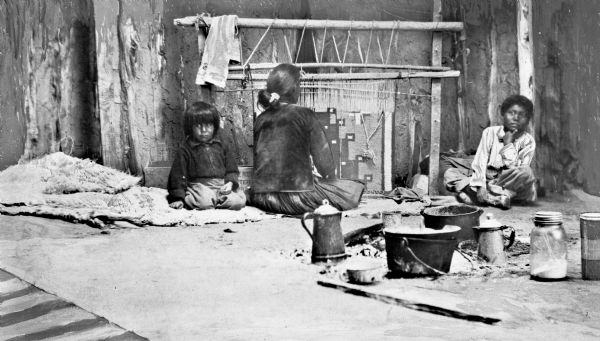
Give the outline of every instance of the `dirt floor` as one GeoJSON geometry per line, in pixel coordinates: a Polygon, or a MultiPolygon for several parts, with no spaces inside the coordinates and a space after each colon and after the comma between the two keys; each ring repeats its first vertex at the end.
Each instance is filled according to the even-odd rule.
{"type": "MultiPolygon", "coordinates": [[[[0,268],[151,340],[185,340],[218,339],[236,340],[391,339],[424,340],[435,339],[458,340],[543,340],[566,339],[579,340],[600,338],[600,287],[597,282],[583,281],[580,273],[579,212],[600,211],[600,198],[589,196],[580,191],[574,191],[568,195],[545,198],[533,207],[514,207],[508,211],[490,209],[502,223],[515,227],[519,241],[526,243],[533,224],[531,219],[537,210],[558,210],[565,215],[565,227],[569,236],[569,280],[560,282],[538,282],[530,280],[526,253],[515,252],[506,268],[475,267],[455,257],[450,274],[433,279],[385,279],[379,284],[368,286],[368,290],[391,293],[407,300],[461,310],[467,313],[498,318],[502,321],[492,325],[432,314],[347,293],[318,285],[317,280],[335,277],[344,267],[330,268],[310,264],[310,239],[296,218],[287,218],[240,224],[218,224],[195,227],[153,227],[101,230],[84,225],[43,218],[20,216],[0,216],[0,268]]],[[[344,233],[378,223],[379,218],[358,215],[342,219],[344,233]]]]}

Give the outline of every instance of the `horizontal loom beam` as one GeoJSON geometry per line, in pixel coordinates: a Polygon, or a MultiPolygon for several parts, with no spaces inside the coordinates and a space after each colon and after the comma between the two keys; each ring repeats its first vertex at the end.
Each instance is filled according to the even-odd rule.
{"type": "MultiPolygon", "coordinates": [[[[323,28],[334,29],[369,30],[392,30],[425,31],[462,31],[465,25],[461,22],[429,22],[407,21],[361,21],[339,20],[288,19],[247,18],[238,18],[237,26],[247,28],[269,28],[267,27],[282,29],[325,29],[323,28]]],[[[189,16],[187,17],[174,19],[174,25],[179,26],[195,26],[204,27],[211,25],[212,17],[189,16]]]]}
{"type": "MultiPolygon", "coordinates": [[[[460,76],[460,71],[456,70],[449,70],[451,71],[427,72],[429,71],[405,72],[407,71],[399,72],[377,73],[331,73],[309,74],[303,74],[301,77],[302,80],[330,80],[343,79],[347,80],[351,79],[362,80],[391,79],[414,78],[455,78],[460,76]]],[[[247,78],[247,76],[243,74],[229,74],[227,80],[243,80],[247,78]]],[[[268,74],[264,73],[262,74],[252,74],[252,80],[267,80],[268,74]]]]}
{"type": "MultiPolygon", "coordinates": [[[[348,63],[326,62],[324,63],[295,63],[294,65],[300,68],[329,68],[327,67],[336,68],[366,68],[389,69],[423,70],[434,71],[449,71],[452,69],[448,67],[438,66],[403,65],[389,64],[374,64],[348,63]]],[[[269,70],[280,64],[278,63],[250,63],[249,66],[250,70],[269,70]]],[[[242,71],[244,66],[233,65],[235,66],[229,66],[229,71],[242,71]]]]}

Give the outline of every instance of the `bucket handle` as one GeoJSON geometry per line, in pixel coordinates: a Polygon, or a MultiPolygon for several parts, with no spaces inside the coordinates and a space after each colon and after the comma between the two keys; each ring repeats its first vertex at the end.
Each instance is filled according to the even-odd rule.
{"type": "Polygon", "coordinates": [[[516,234],[515,229],[511,226],[510,226],[504,225],[506,226],[502,226],[502,230],[506,229],[511,231],[510,232],[508,243],[504,245],[504,250],[508,250],[513,244],[515,241],[516,234]]]}
{"type": "Polygon", "coordinates": [[[310,231],[309,230],[306,225],[305,220],[314,218],[314,214],[309,212],[306,212],[301,219],[301,223],[303,227],[306,231],[310,237],[313,241],[314,243],[314,238],[310,231]]]}
{"type": "MultiPolygon", "coordinates": [[[[406,249],[411,255],[415,260],[428,269],[432,271],[438,275],[443,275],[447,274],[447,273],[434,268],[428,265],[415,255],[411,248],[410,248],[408,239],[406,237],[402,237],[402,239],[400,243],[402,247],[405,247],[406,249]]],[[[401,266],[395,258],[394,261],[398,266],[401,266]]]]}

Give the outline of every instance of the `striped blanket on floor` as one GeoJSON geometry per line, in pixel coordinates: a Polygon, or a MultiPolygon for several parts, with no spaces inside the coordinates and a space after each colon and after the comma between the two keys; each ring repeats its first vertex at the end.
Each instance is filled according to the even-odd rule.
{"type": "Polygon", "coordinates": [[[62,340],[148,340],[132,332],[125,330],[119,326],[103,318],[85,310],[52,294],[46,292],[18,278],[7,272],[0,270],[0,335],[3,340],[54,340],[58,338],[62,340]]]}

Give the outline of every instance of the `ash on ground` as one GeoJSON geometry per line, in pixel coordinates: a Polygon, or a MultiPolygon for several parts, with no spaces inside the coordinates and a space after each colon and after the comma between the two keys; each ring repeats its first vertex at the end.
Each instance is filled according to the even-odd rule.
{"type": "Polygon", "coordinates": [[[529,275],[529,254],[530,246],[528,242],[517,239],[511,247],[506,252],[507,263],[502,265],[493,265],[478,257],[477,252],[477,242],[470,240],[464,241],[460,243],[454,253],[451,268],[448,277],[472,277],[491,278],[520,277],[529,275]]]}
{"type": "MultiPolygon", "coordinates": [[[[513,278],[529,275],[529,256],[530,246],[528,240],[517,238],[512,246],[506,251],[507,263],[503,265],[494,265],[489,263],[477,256],[477,243],[473,240],[467,240],[459,243],[454,253],[449,273],[445,276],[441,276],[439,279],[446,277],[447,279],[464,278],[480,278],[484,279],[493,278],[513,278]]],[[[385,245],[385,239],[381,230],[363,235],[346,245],[346,252],[350,258],[357,256],[369,257],[376,259],[386,259],[387,255],[385,245]]],[[[281,254],[289,258],[296,259],[305,264],[311,264],[311,251],[308,249],[296,249],[291,252],[287,251],[281,251],[281,254]]],[[[334,263],[331,268],[325,272],[330,272],[336,269],[336,265],[334,263]]]]}
{"type": "Polygon", "coordinates": [[[347,253],[352,256],[363,256],[375,258],[386,258],[385,241],[383,235],[363,235],[359,241],[348,245],[346,248],[347,253]]]}
{"type": "MultiPolygon", "coordinates": [[[[529,254],[530,246],[528,241],[516,239],[513,245],[506,251],[507,259],[507,263],[503,265],[493,265],[478,257],[477,252],[477,242],[470,240],[460,242],[454,253],[450,270],[447,277],[451,278],[456,277],[473,277],[492,278],[515,277],[524,276],[529,274],[529,254]]],[[[346,249],[348,254],[352,256],[363,256],[375,258],[386,258],[385,244],[385,240],[381,230],[370,234],[364,235],[354,242],[349,244],[346,249]]]]}

